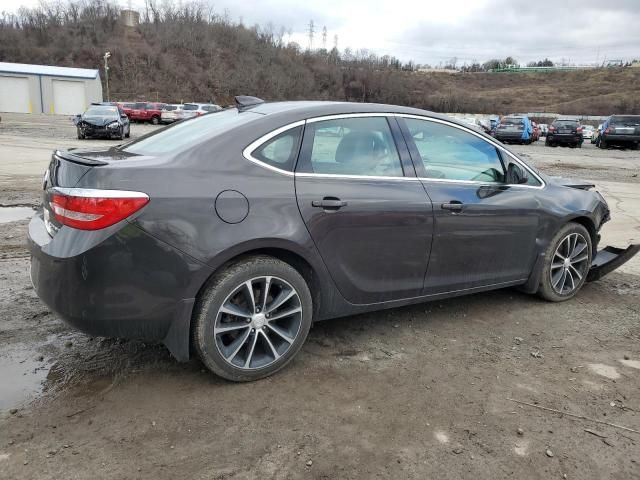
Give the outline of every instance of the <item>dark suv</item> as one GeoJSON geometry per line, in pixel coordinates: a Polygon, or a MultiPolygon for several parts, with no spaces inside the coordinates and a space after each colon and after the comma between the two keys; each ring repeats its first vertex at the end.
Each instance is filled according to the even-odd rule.
{"type": "Polygon", "coordinates": [[[640,115],[613,115],[606,120],[602,127],[601,133],[598,139],[598,147],[605,148],[614,145],[637,149],[640,142],[640,115]]]}
{"type": "Polygon", "coordinates": [[[583,141],[582,131],[583,129],[578,119],[557,119],[549,126],[545,142],[545,145],[554,147],[560,144],[581,148],[583,141]]]}

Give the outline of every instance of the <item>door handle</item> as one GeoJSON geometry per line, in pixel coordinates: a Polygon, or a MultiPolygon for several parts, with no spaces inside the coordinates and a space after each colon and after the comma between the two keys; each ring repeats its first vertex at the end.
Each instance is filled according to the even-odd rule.
{"type": "Polygon", "coordinates": [[[448,203],[443,203],[441,206],[442,209],[449,210],[453,212],[461,212],[463,208],[463,203],[458,201],[452,201],[448,203]]]}
{"type": "Polygon", "coordinates": [[[321,200],[312,200],[312,206],[322,208],[328,210],[336,210],[341,208],[347,205],[347,202],[334,197],[326,197],[321,200]]]}

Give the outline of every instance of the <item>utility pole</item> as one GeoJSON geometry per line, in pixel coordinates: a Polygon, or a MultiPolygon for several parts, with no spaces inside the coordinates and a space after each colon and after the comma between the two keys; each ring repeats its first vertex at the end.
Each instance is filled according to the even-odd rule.
{"type": "Polygon", "coordinates": [[[327,34],[327,29],[325,25],[323,28],[322,37],[322,39],[323,49],[326,50],[327,34]]]}
{"type": "Polygon", "coordinates": [[[107,94],[107,101],[110,101],[109,84],[109,71],[108,60],[111,56],[110,52],[106,52],[104,55],[104,60],[105,78],[107,94]]]}
{"type": "Polygon", "coordinates": [[[314,21],[310,19],[309,26],[308,34],[309,38],[309,42],[308,49],[311,50],[313,45],[313,39],[315,31],[314,26],[314,21]]]}

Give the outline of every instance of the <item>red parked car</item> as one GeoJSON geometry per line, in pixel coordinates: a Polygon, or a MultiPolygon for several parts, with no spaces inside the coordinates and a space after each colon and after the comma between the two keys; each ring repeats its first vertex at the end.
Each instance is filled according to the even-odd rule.
{"type": "Polygon", "coordinates": [[[155,125],[160,124],[161,118],[162,108],[166,105],[163,103],[136,102],[130,112],[127,114],[132,121],[144,122],[149,122],[155,125]]]}

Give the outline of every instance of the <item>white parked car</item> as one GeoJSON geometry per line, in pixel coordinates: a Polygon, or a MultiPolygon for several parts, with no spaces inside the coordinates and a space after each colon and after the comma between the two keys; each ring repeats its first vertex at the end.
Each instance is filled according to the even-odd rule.
{"type": "Polygon", "coordinates": [[[183,106],[183,118],[191,118],[203,115],[205,114],[222,110],[222,108],[218,105],[206,103],[185,103],[183,106]]]}
{"type": "Polygon", "coordinates": [[[167,123],[171,123],[183,119],[183,104],[168,104],[163,107],[161,114],[161,122],[166,124],[167,123]]]}
{"type": "Polygon", "coordinates": [[[593,126],[589,125],[583,125],[583,128],[582,133],[583,139],[591,139],[595,130],[593,126]]]}

